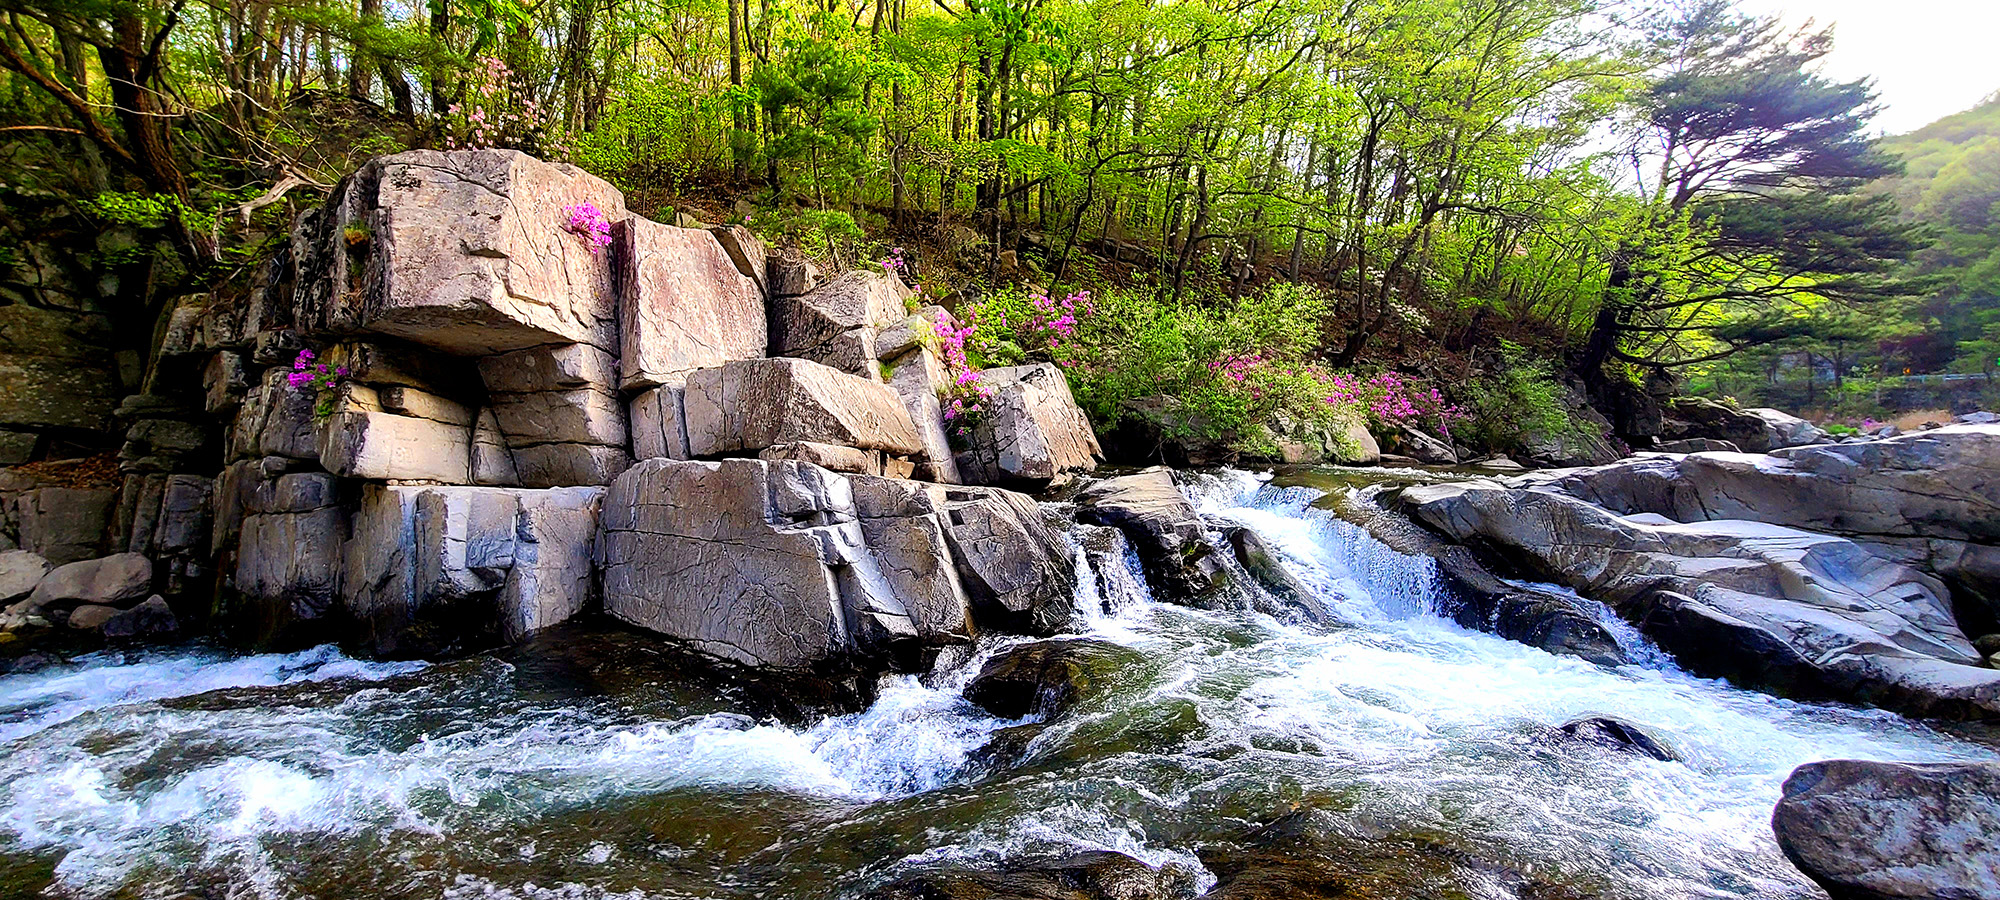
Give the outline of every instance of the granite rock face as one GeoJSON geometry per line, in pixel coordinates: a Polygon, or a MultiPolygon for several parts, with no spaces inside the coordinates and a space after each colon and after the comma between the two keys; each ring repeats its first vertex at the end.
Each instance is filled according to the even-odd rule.
{"type": "Polygon", "coordinates": [[[379,655],[431,655],[521,639],[571,618],[588,605],[594,584],[593,551],[603,487],[573,487],[539,490],[491,487],[372,485],[363,491],[350,537],[343,547],[341,591],[343,605],[361,627],[361,640],[379,655]]]}
{"type": "Polygon", "coordinates": [[[1910,764],[1834,759],[1800,766],[1787,780],[1771,821],[1780,847],[1791,861],[1837,900],[1970,900],[2000,896],[2000,765],[1989,763],[1910,764]]]}
{"type": "Polygon", "coordinates": [[[317,331],[371,331],[462,356],[492,355],[551,343],[587,343],[615,354],[619,347],[610,255],[566,228],[570,208],[590,203],[611,223],[626,219],[622,195],[608,183],[570,165],[545,162],[511,150],[436,151],[416,150],[376,159],[340,185],[333,203],[293,236],[301,286],[292,315],[301,326],[317,331]]]}
{"type": "Polygon", "coordinates": [[[1073,579],[1066,549],[1026,498],[998,491],[974,491],[871,476],[846,476],[796,460],[679,461],[651,458],[622,475],[606,497],[601,544],[605,611],[736,664],[780,669],[923,668],[938,646],[969,641],[977,622],[1005,625],[1023,621],[1058,626],[1066,616],[1051,609],[1056,594],[1066,611],[1073,579]],[[1019,519],[1023,507],[1034,511],[1037,534],[1019,519]]]}
{"type": "MultiPolygon", "coordinates": [[[[726,247],[709,231],[669,226],[634,217],[614,228],[614,247],[619,274],[619,319],[620,325],[619,386],[631,390],[677,382],[692,370],[765,355],[767,332],[765,301],[758,280],[742,272],[726,247]]],[[[756,238],[729,233],[738,250],[756,238]]]]}
{"type": "Polygon", "coordinates": [[[1416,519],[1456,540],[1478,542],[1523,557],[1533,569],[1609,605],[1660,643],[1691,671],[1797,697],[1867,703],[1913,714],[1987,718],[2000,717],[2000,671],[1987,669],[1953,618],[1946,588],[1935,579],[1845,539],[1750,521],[1720,520],[1679,524],[1649,516],[1626,517],[1563,494],[1477,482],[1407,488],[1402,497],[1416,519]]]}
{"type": "Polygon", "coordinates": [[[897,277],[881,272],[856,271],[843,274],[797,295],[775,296],[771,305],[771,353],[778,355],[812,360],[847,373],[872,380],[880,380],[875,336],[878,328],[900,324],[908,314],[903,301],[913,293],[897,277]]]}
{"type": "Polygon", "coordinates": [[[968,483],[1003,486],[1023,490],[1040,490],[1069,481],[1074,475],[1094,470],[1104,454],[1086,416],[1074,401],[1062,372],[1052,364],[1043,363],[981,371],[980,383],[994,390],[971,436],[970,449],[956,457],[960,473],[968,483]]]}
{"type": "Polygon", "coordinates": [[[690,374],[685,387],[684,414],[690,453],[695,457],[754,452],[779,444],[808,441],[904,455],[920,454],[925,447],[898,395],[888,386],[803,360],[772,358],[733,362],[690,374]]]}

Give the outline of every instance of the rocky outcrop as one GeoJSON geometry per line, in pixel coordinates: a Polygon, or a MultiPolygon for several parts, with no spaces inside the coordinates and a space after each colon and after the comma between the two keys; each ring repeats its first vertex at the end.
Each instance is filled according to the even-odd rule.
{"type": "Polygon", "coordinates": [[[882,272],[848,272],[795,295],[774,296],[771,302],[770,347],[772,354],[815,361],[849,374],[880,381],[876,340],[877,329],[901,323],[908,314],[904,300],[914,294],[896,276],[882,272]]]}
{"type": "MultiPolygon", "coordinates": [[[[120,638],[175,633],[198,609],[243,642],[266,646],[338,640],[374,656],[437,656],[518,641],[598,606],[738,662],[857,671],[912,666],[986,628],[1048,633],[1068,623],[1075,575],[1067,540],[1031,499],[992,487],[940,488],[959,479],[937,396],[948,381],[929,336],[943,309],[911,314],[909,286],[878,270],[828,278],[794,249],[771,253],[745,228],[683,229],[630,216],[616,189],[578,169],[503,150],[414,151],[376,159],[342,182],[247,276],[182,299],[162,316],[157,352],[120,361],[137,378],[113,409],[77,396],[73,422],[0,412],[0,465],[92,431],[113,455],[0,469],[0,551],[21,550],[0,567],[1,602],[16,607],[59,578],[35,570],[127,552],[147,566],[147,583],[115,598],[63,597],[8,618],[7,628],[75,625],[120,638]],[[664,479],[733,504],[734,513],[655,502],[664,479]],[[599,525],[606,493],[636,456],[650,463],[599,525]]],[[[1090,465],[1094,441],[1055,369],[1018,380],[1009,444],[1040,448],[1008,456],[1009,483],[1046,483],[1090,465]]],[[[0,305],[0,358],[13,351],[22,313],[0,305]]]]}
{"type": "Polygon", "coordinates": [[[773,358],[735,362],[694,372],[688,377],[683,408],[689,451],[694,457],[752,454],[776,445],[805,441],[879,451],[900,456],[922,453],[924,445],[898,395],[887,386],[804,360],[773,358]]]}
{"type": "Polygon", "coordinates": [[[1521,484],[1559,491],[1621,513],[1653,513],[1684,522],[1724,519],[1748,519],[1850,537],[1880,554],[1923,569],[1945,579],[1959,595],[1985,607],[1989,616],[2000,617],[2000,425],[1963,425],[1850,444],[1826,444],[1777,450],[1768,455],[1703,453],[1681,457],[1639,456],[1607,467],[1532,475],[1521,484]]]}
{"type": "Polygon", "coordinates": [[[546,162],[509,150],[437,151],[416,150],[376,159],[339,185],[333,201],[293,232],[300,288],[291,314],[296,325],[311,331],[370,331],[461,356],[485,356],[549,344],[585,343],[615,354],[620,348],[611,257],[584,237],[564,230],[569,208],[589,203],[610,223],[626,219],[622,195],[609,184],[570,165],[546,162]]]}
{"type": "Polygon", "coordinates": [[[1970,900],[2000,896],[2000,765],[1989,763],[1908,764],[1835,759],[1799,766],[1787,780],[1771,821],[1780,847],[1789,859],[1837,900],[1970,900]]]}
{"type": "Polygon", "coordinates": [[[894,660],[904,668],[919,667],[923,644],[968,639],[963,595],[950,568],[907,556],[936,554],[939,542],[874,549],[867,541],[854,488],[847,479],[819,467],[797,462],[734,459],[710,462],[651,459],[618,478],[607,499],[603,521],[604,606],[611,615],[687,643],[705,653],[743,665],[793,669],[837,667],[865,660],[894,660]],[[945,583],[924,585],[927,593],[956,594],[957,614],[926,621],[892,587],[890,570],[945,583]]]}
{"type": "Polygon", "coordinates": [[[1777,448],[1776,436],[1768,422],[1755,414],[1703,398],[1684,397],[1672,399],[1667,405],[1658,440],[1664,441],[1703,439],[1727,442],[1746,452],[1761,453],[1777,448]]]}
{"type": "Polygon", "coordinates": [[[107,619],[150,595],[153,578],[153,564],[146,556],[136,553],[119,553],[104,558],[74,562],[49,570],[39,578],[25,599],[17,601],[0,613],[0,629],[13,630],[32,624],[68,621],[71,627],[83,630],[96,630],[107,619]]]}
{"type": "Polygon", "coordinates": [[[992,390],[993,396],[984,403],[966,451],[957,455],[959,473],[970,483],[1002,486],[1026,490],[1039,490],[1069,481],[1074,475],[1094,470],[1103,455],[1087,417],[1074,401],[1063,373],[1050,363],[991,369],[980,372],[980,384],[992,390]]]}
{"type": "Polygon", "coordinates": [[[1229,582],[1229,573],[1206,536],[1206,526],[1174,482],[1171,471],[1158,467],[1133,475],[1110,478],[1089,485],[1077,494],[1078,518],[1086,523],[1117,527],[1124,532],[1138,554],[1157,595],[1170,600],[1197,603],[1222,589],[1229,582]]]}
{"type": "MultiPolygon", "coordinates": [[[[633,217],[615,226],[613,247],[618,269],[620,339],[619,386],[631,390],[678,382],[691,370],[765,356],[767,336],[765,301],[757,280],[744,273],[717,236],[709,231],[675,227],[633,217]]],[[[741,255],[745,243],[726,230],[741,255]]]]}
{"type": "Polygon", "coordinates": [[[1592,746],[1640,755],[1664,762],[1678,761],[1680,757],[1662,741],[1640,726],[1619,718],[1607,716],[1593,716],[1573,720],[1558,727],[1551,735],[1557,742],[1563,744],[1592,746]]]}
{"type": "Polygon", "coordinates": [[[605,503],[602,544],[604,606],[611,615],[679,640],[713,656],[742,665],[801,670],[876,666],[921,669],[938,646],[970,641],[976,621],[1014,629],[1058,627],[1066,621],[1071,586],[1067,550],[1044,522],[1021,515],[1033,502],[1005,492],[956,489],[868,476],[847,477],[800,461],[729,459],[714,462],[652,459],[632,468],[615,483],[605,503]]]}
{"type": "Polygon", "coordinates": [[[1479,482],[1407,488],[1402,499],[1417,519],[1453,539],[1481,544],[1525,560],[1531,568],[1606,603],[1651,636],[1691,671],[1795,696],[1869,703],[1915,714],[1966,717],[2000,717],[2000,672],[1977,667],[1981,659],[1954,622],[1944,586],[1924,573],[1876,555],[1846,539],[1738,519],[1679,524],[1651,517],[1624,517],[1564,494],[1479,482]]]}
{"type": "Polygon", "coordinates": [[[362,491],[351,532],[341,551],[340,596],[343,609],[358,622],[357,640],[377,656],[430,656],[516,641],[569,619],[589,605],[594,584],[593,545],[603,488],[575,487],[539,490],[462,486],[370,485],[362,491]]]}

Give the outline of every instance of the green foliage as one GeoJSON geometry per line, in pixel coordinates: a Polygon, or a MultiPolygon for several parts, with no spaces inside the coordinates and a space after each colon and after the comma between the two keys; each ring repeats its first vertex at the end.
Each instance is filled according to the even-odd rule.
{"type": "Polygon", "coordinates": [[[1471,445],[1510,450],[1519,449],[1523,435],[1534,434],[1559,439],[1581,436],[1583,428],[1563,401],[1564,392],[1550,359],[1511,342],[1502,341],[1499,370],[1458,387],[1470,419],[1458,430],[1458,436],[1471,445]]]}

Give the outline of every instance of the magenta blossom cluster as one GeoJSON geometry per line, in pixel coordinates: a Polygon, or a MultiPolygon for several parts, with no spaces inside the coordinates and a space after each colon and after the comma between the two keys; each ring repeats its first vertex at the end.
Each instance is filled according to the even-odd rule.
{"type": "Polygon", "coordinates": [[[591,203],[586,202],[578,204],[565,206],[563,210],[567,218],[563,229],[582,238],[594,254],[598,253],[611,243],[610,225],[603,212],[591,203]]]}
{"type": "Polygon", "coordinates": [[[286,376],[287,383],[294,389],[303,393],[317,394],[316,414],[322,417],[331,415],[334,398],[333,390],[349,373],[349,369],[344,366],[330,368],[325,362],[315,362],[316,356],[311,349],[301,349],[293,362],[292,369],[286,376]]]}
{"type": "Polygon", "coordinates": [[[1254,371],[1265,364],[1268,360],[1262,353],[1231,354],[1208,364],[1210,370],[1237,383],[1244,383],[1254,371]]]}
{"type": "Polygon", "coordinates": [[[977,418],[994,395],[994,388],[980,382],[979,373],[970,368],[966,350],[967,343],[976,331],[976,325],[957,326],[948,314],[941,312],[931,324],[939,343],[939,350],[952,381],[941,397],[944,418],[953,435],[962,439],[969,438],[977,418]]]}
{"type": "Polygon", "coordinates": [[[1408,382],[1398,373],[1389,370],[1363,381],[1352,375],[1334,375],[1326,381],[1330,391],[1325,402],[1339,406],[1365,404],[1374,418],[1386,425],[1410,426],[1434,420],[1439,431],[1448,439],[1451,424],[1471,417],[1462,407],[1447,403],[1438,388],[1423,389],[1408,382]]]}
{"type": "Polygon", "coordinates": [[[1053,348],[1061,341],[1075,338],[1078,312],[1088,312],[1090,308],[1090,293],[1086,290],[1078,290],[1058,301],[1042,292],[1037,292],[1029,299],[1035,310],[1028,326],[1031,330],[1045,334],[1053,348]]]}
{"type": "Polygon", "coordinates": [[[904,250],[898,246],[890,250],[890,255],[879,261],[886,274],[901,276],[907,271],[907,263],[903,256],[904,250]]]}

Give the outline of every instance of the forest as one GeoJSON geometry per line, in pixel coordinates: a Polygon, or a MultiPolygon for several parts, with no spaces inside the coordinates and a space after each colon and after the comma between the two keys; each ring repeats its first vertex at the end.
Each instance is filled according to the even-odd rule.
{"type": "Polygon", "coordinates": [[[1904,136],[1876,139],[1872,85],[1819,75],[1831,29],[1788,30],[1715,0],[604,0],[2,0],[0,124],[0,303],[106,313],[116,378],[137,379],[162,316],[183,296],[228,289],[286,238],[291,221],[367,158],[410,148],[508,147],[575,164],[624,190],[635,212],[707,223],[734,222],[835,265],[891,266],[970,327],[954,339],[970,366],[1056,360],[1102,429],[1159,394],[1172,398],[1174,427],[1255,449],[1260,421],[1362,414],[1385,424],[1422,424],[1501,451],[1538,432],[1578,430],[1585,399],[1615,435],[1643,445],[1648,407],[1681,392],[1836,416],[1888,415],[1897,378],[1948,373],[1992,377],[2000,340],[2000,100],[1904,136]]]}

